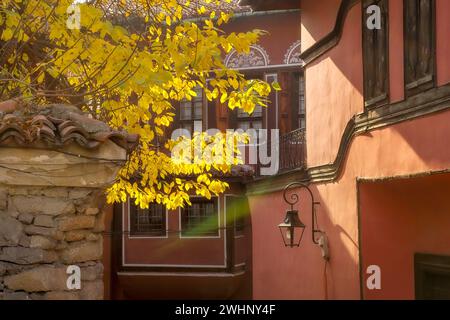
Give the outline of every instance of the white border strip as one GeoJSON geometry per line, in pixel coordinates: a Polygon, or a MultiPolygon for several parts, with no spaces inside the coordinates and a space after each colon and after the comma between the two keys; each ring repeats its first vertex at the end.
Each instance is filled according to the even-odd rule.
{"type": "Polygon", "coordinates": [[[117,274],[120,276],[162,276],[195,277],[233,277],[240,276],[245,274],[245,271],[241,271],[237,273],[195,273],[189,272],[191,273],[179,272],[180,273],[172,272],[118,272],[117,274]]]}

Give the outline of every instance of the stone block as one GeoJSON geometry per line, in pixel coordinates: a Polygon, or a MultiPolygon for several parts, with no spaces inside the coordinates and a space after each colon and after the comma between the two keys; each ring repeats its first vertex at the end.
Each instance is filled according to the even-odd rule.
{"type": "Polygon", "coordinates": [[[4,275],[11,275],[19,273],[25,270],[27,270],[33,267],[34,266],[26,265],[20,265],[12,263],[1,261],[0,262],[0,275],[3,271],[4,275]]]}
{"type": "Polygon", "coordinates": [[[88,261],[97,260],[101,260],[103,250],[102,245],[102,240],[97,242],[78,242],[71,244],[65,249],[60,252],[60,257],[63,262],[67,264],[71,264],[88,261]]]}
{"type": "Polygon", "coordinates": [[[51,228],[55,226],[55,221],[54,221],[52,216],[46,215],[39,215],[34,219],[34,223],[33,224],[37,226],[47,227],[51,228]]]}
{"type": "Polygon", "coordinates": [[[5,286],[9,289],[17,291],[21,290],[29,292],[35,292],[62,291],[67,290],[67,281],[68,275],[65,267],[60,267],[46,266],[32,269],[15,275],[9,276],[4,279],[5,286]]]}
{"type": "Polygon", "coordinates": [[[84,213],[87,215],[94,215],[94,216],[98,214],[100,210],[97,208],[87,208],[84,213]]]}
{"type": "Polygon", "coordinates": [[[86,197],[90,195],[93,190],[94,189],[82,188],[74,188],[70,190],[69,191],[69,195],[68,195],[70,199],[78,199],[86,197]]]}
{"type": "Polygon", "coordinates": [[[10,198],[10,201],[12,201],[12,206],[20,213],[27,213],[37,215],[43,214],[44,215],[50,215],[55,216],[67,214],[72,214],[76,212],[75,207],[72,201],[64,199],[58,198],[53,198],[41,196],[26,196],[18,195],[10,198]]]}
{"type": "Polygon", "coordinates": [[[97,241],[101,238],[100,234],[94,233],[90,233],[86,236],[86,240],[89,241],[97,241]]]}
{"type": "Polygon", "coordinates": [[[74,231],[69,231],[65,233],[65,238],[64,236],[65,241],[70,242],[80,241],[85,239],[89,234],[89,231],[87,230],[72,230],[74,231]]]}
{"type": "Polygon", "coordinates": [[[40,263],[51,263],[57,261],[58,257],[56,253],[52,251],[48,251],[38,248],[11,247],[4,247],[0,252],[0,260],[3,261],[10,262],[21,265],[26,265],[40,263]]]}
{"type": "Polygon", "coordinates": [[[24,234],[21,237],[20,242],[19,240],[19,245],[23,247],[28,247],[26,248],[30,247],[31,241],[31,237],[28,236],[24,234]]]}
{"type": "Polygon", "coordinates": [[[8,199],[8,193],[6,189],[0,189],[0,210],[5,210],[7,209],[8,199]]]}
{"type": "Polygon", "coordinates": [[[95,280],[97,281],[92,281],[82,282],[82,287],[79,296],[81,300],[102,300],[104,296],[104,290],[103,281],[99,280],[95,280]]]}
{"type": "Polygon", "coordinates": [[[65,241],[59,241],[56,246],[55,250],[62,250],[67,248],[68,247],[68,243],[65,241]]]}
{"type": "Polygon", "coordinates": [[[30,246],[32,248],[41,248],[47,250],[56,248],[57,243],[54,239],[46,237],[39,235],[33,235],[32,237],[31,235],[30,246]]]}
{"type": "Polygon", "coordinates": [[[25,224],[31,224],[33,222],[34,216],[31,214],[27,213],[23,213],[18,216],[18,220],[25,224]]]}
{"type": "Polygon", "coordinates": [[[57,291],[53,291],[45,293],[43,300],[79,300],[79,296],[77,292],[57,291]]]}
{"type": "Polygon", "coordinates": [[[7,273],[6,265],[5,265],[1,263],[0,264],[0,276],[2,276],[7,273]]]}
{"type": "Polygon", "coordinates": [[[67,198],[69,193],[69,190],[66,188],[61,187],[58,187],[54,188],[46,188],[42,189],[42,195],[46,196],[47,197],[52,197],[67,198]]]}
{"type": "Polygon", "coordinates": [[[65,217],[59,220],[58,221],[58,230],[63,231],[68,231],[86,229],[92,229],[95,225],[95,217],[91,216],[72,216],[68,217],[65,217]]]}
{"type": "Polygon", "coordinates": [[[3,300],[32,300],[30,296],[27,292],[13,292],[7,291],[3,293],[3,300]]]}
{"type": "Polygon", "coordinates": [[[23,225],[19,221],[8,215],[4,214],[0,214],[0,244],[7,245],[17,245],[19,242],[23,232],[23,225]]]}
{"type": "Polygon", "coordinates": [[[50,237],[56,240],[63,240],[64,238],[64,233],[63,233],[59,231],[54,228],[49,228],[36,226],[32,225],[29,225],[24,228],[25,233],[29,235],[40,235],[50,237]]]}
{"type": "Polygon", "coordinates": [[[103,211],[102,210],[98,216],[97,214],[95,225],[92,231],[95,232],[101,232],[105,231],[105,212],[103,211]]]}
{"type": "Polygon", "coordinates": [[[84,281],[92,281],[103,278],[102,277],[104,268],[102,263],[97,263],[93,266],[83,267],[81,269],[81,280],[84,281]]]}

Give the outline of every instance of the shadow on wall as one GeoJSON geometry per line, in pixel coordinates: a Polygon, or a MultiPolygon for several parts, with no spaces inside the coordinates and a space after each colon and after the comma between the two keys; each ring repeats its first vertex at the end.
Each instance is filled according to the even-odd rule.
{"type": "Polygon", "coordinates": [[[253,241],[253,298],[259,299],[359,299],[359,273],[357,259],[358,249],[356,235],[351,236],[337,223],[331,221],[328,207],[322,202],[316,186],[311,186],[316,200],[323,203],[317,208],[318,226],[325,231],[329,239],[330,252],[331,258],[327,264],[322,258],[320,248],[312,242],[311,235],[312,230],[310,198],[305,190],[300,192],[300,217],[307,227],[299,248],[285,248],[280,232],[277,226],[284,218],[285,211],[289,207],[284,202],[281,192],[251,197],[250,202],[252,215],[253,241]]]}
{"type": "MultiPolygon", "coordinates": [[[[361,233],[362,263],[364,268],[370,265],[378,265],[381,269],[381,290],[364,290],[364,299],[415,299],[414,258],[414,253],[424,253],[450,256],[450,232],[450,204],[448,200],[448,195],[450,191],[450,174],[439,174],[431,176],[375,182],[363,182],[359,183],[360,205],[361,233]]],[[[439,285],[445,286],[445,282],[440,280],[439,285]]]]}

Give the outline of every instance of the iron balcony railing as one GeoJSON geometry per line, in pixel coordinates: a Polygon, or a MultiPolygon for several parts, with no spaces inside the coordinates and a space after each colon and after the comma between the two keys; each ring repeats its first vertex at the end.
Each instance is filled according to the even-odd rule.
{"type": "Polygon", "coordinates": [[[305,129],[301,128],[290,132],[281,136],[280,135],[279,156],[280,154],[279,163],[279,171],[287,171],[299,168],[305,167],[306,163],[306,148],[305,129]]]}

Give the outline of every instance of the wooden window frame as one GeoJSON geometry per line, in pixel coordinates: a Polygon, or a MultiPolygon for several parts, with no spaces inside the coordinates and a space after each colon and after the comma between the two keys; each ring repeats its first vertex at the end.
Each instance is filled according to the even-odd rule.
{"type": "MultiPolygon", "coordinates": [[[[192,231],[191,227],[187,227],[186,224],[195,226],[200,224],[205,220],[205,216],[198,218],[202,221],[199,223],[193,223],[189,222],[189,211],[193,210],[193,206],[188,206],[184,208],[180,208],[180,220],[180,238],[220,238],[220,223],[219,200],[217,197],[213,197],[209,200],[205,198],[201,197],[195,197],[190,199],[192,204],[208,204],[213,203],[213,208],[214,214],[217,220],[217,224],[214,224],[214,230],[212,231],[196,232],[192,231]]],[[[196,218],[200,217],[202,215],[197,215],[196,218]]],[[[211,227],[213,226],[211,223],[211,227]]]]}
{"type": "MultiPolygon", "coordinates": [[[[431,73],[419,79],[409,82],[407,78],[410,78],[408,66],[409,62],[410,41],[409,33],[412,23],[407,19],[408,9],[407,2],[413,0],[403,0],[404,40],[404,93],[406,98],[413,96],[433,88],[436,86],[436,69],[437,71],[436,62],[436,4],[435,0],[429,0],[431,4],[431,31],[430,29],[431,34],[427,34],[431,43],[430,56],[431,73]]],[[[418,43],[415,48],[417,52],[419,44],[418,43]]],[[[418,56],[417,60],[423,60],[418,56]]],[[[421,33],[419,29],[418,34],[421,33]]],[[[417,27],[420,27],[419,23],[417,27]]]]}
{"type": "Polygon", "coordinates": [[[450,276],[450,256],[428,254],[420,253],[416,253],[414,256],[415,297],[415,298],[419,300],[427,299],[424,282],[427,273],[436,274],[446,275],[450,276]]]}
{"type": "MultiPolygon", "coordinates": [[[[264,108],[260,105],[261,110],[260,114],[256,115],[255,113],[249,114],[245,113],[242,109],[237,109],[236,119],[237,119],[236,129],[239,129],[239,124],[242,123],[249,123],[249,129],[255,129],[252,125],[256,122],[260,122],[261,124],[261,128],[256,128],[256,130],[260,129],[264,129],[265,127],[263,120],[264,108]]],[[[256,107],[255,105],[255,109],[256,111],[256,107]]]]}
{"type": "MultiPolygon", "coordinates": [[[[167,211],[165,207],[161,204],[151,203],[148,209],[140,209],[129,200],[129,220],[130,224],[129,228],[131,237],[147,237],[156,238],[167,237],[167,211]],[[158,229],[154,229],[154,230],[150,228],[145,230],[144,228],[145,224],[144,223],[142,227],[144,230],[139,230],[140,223],[138,222],[139,214],[147,214],[150,216],[146,219],[151,219],[151,215],[153,211],[151,210],[160,210],[161,214],[161,220],[160,225],[162,226],[158,229]]],[[[149,226],[151,224],[147,224],[149,226]]]]}
{"type": "Polygon", "coordinates": [[[297,129],[301,129],[305,130],[306,128],[306,94],[305,90],[306,86],[305,77],[304,73],[300,72],[294,75],[299,79],[295,81],[295,84],[298,85],[298,98],[295,100],[296,102],[295,116],[296,116],[295,128],[297,129]],[[304,111],[305,112],[301,113],[301,105],[302,99],[303,97],[303,103],[304,111]],[[300,122],[303,118],[304,122],[304,126],[302,127],[300,126],[300,122]]]}
{"type": "Polygon", "coordinates": [[[390,33],[389,22],[389,0],[364,0],[362,3],[362,29],[363,79],[364,104],[365,108],[374,108],[386,105],[389,101],[390,84],[389,61],[389,37],[390,33]],[[369,30],[367,27],[367,8],[375,4],[381,8],[381,15],[382,23],[381,30],[369,30]],[[384,35],[384,45],[382,48],[374,47],[370,47],[369,40],[374,38],[378,38],[384,35]],[[369,96],[369,88],[377,88],[378,94],[369,96]]]}
{"type": "Polygon", "coordinates": [[[190,133],[193,134],[195,126],[195,122],[202,121],[202,131],[204,128],[204,121],[203,121],[205,113],[205,96],[203,88],[199,87],[194,90],[201,90],[201,95],[196,97],[192,97],[192,101],[185,100],[181,101],[179,110],[178,121],[179,128],[184,129],[184,125],[190,125],[191,127],[190,133]],[[185,108],[182,104],[190,104],[191,114],[189,119],[182,119],[183,108],[185,108]],[[196,117],[195,110],[195,105],[197,102],[201,102],[201,111],[202,113],[200,117],[196,117]]]}

